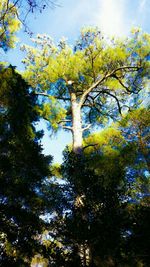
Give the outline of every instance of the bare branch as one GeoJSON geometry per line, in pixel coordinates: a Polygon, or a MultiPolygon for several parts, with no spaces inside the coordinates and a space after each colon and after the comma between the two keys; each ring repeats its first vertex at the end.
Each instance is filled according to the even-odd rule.
{"type": "Polygon", "coordinates": [[[90,124],[88,125],[81,130],[84,131],[85,131],[90,129],[92,125],[90,124]]]}
{"type": "MultiPolygon", "coordinates": [[[[70,101],[70,98],[65,97],[61,97],[53,95],[52,96],[53,97],[60,100],[66,101],[70,101]]],[[[48,93],[40,92],[34,92],[35,95],[39,95],[44,96],[49,98],[50,96],[48,93]]]]}
{"type": "Polygon", "coordinates": [[[49,97],[50,95],[46,93],[40,92],[34,92],[35,95],[39,95],[49,97]]]}

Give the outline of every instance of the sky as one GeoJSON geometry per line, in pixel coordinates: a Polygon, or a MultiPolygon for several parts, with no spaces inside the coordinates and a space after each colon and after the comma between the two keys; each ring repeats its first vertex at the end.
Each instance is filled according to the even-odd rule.
{"type": "MultiPolygon", "coordinates": [[[[129,34],[131,28],[136,27],[140,27],[145,31],[150,33],[150,0],[58,0],[58,6],[54,9],[47,8],[42,14],[33,15],[27,18],[27,22],[34,35],[38,33],[45,33],[50,35],[56,42],[63,36],[67,38],[69,43],[72,44],[77,38],[82,27],[89,26],[98,26],[105,35],[112,36],[124,36],[129,34]]],[[[54,162],[62,162],[62,151],[66,145],[71,142],[71,134],[60,131],[55,137],[51,137],[49,132],[46,129],[45,123],[41,122],[39,127],[45,129],[45,134],[42,142],[45,154],[50,154],[54,156],[54,162]]],[[[23,70],[23,65],[20,63],[24,56],[23,52],[21,52],[19,47],[22,43],[31,44],[30,37],[22,30],[18,34],[19,41],[15,50],[13,49],[3,56],[3,60],[9,61],[13,65],[17,66],[19,70],[23,70]]]]}

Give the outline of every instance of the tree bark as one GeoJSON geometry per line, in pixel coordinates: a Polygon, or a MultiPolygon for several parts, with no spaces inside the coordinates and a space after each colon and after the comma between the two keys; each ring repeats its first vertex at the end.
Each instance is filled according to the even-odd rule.
{"type": "Polygon", "coordinates": [[[83,149],[82,146],[83,133],[82,128],[81,110],[81,108],[77,101],[75,93],[73,93],[71,94],[72,112],[72,127],[73,145],[73,150],[75,154],[81,154],[83,149]]]}

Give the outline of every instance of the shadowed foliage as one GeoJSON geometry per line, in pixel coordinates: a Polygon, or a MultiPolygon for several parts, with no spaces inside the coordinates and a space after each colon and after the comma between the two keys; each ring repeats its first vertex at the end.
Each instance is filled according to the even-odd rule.
{"type": "Polygon", "coordinates": [[[38,111],[36,103],[36,97],[32,94],[32,90],[17,72],[11,66],[5,69],[2,68],[0,72],[0,214],[1,218],[0,225],[0,238],[1,242],[0,249],[0,266],[30,266],[30,260],[34,254],[42,249],[38,239],[39,235],[43,230],[46,224],[39,215],[44,215],[47,209],[47,202],[45,202],[43,188],[45,178],[50,174],[49,169],[49,165],[51,158],[42,154],[42,149],[39,142],[42,135],[42,133],[36,131],[35,124],[38,119],[38,111]]]}

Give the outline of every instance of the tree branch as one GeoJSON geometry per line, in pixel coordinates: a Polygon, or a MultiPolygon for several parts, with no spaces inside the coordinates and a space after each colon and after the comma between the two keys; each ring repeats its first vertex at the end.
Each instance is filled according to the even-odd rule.
{"type": "Polygon", "coordinates": [[[98,146],[98,143],[94,143],[96,144],[90,144],[83,147],[83,151],[84,150],[89,147],[94,147],[98,146]]]}
{"type": "Polygon", "coordinates": [[[63,129],[67,129],[68,130],[73,131],[72,127],[68,126],[62,126],[63,129]]]}
{"type": "MultiPolygon", "coordinates": [[[[125,88],[127,92],[132,93],[133,93],[133,91],[129,89],[129,87],[125,85],[117,75],[115,75],[115,77],[119,82],[123,88],[125,88]]],[[[136,94],[139,92],[134,92],[136,94]]],[[[133,84],[134,84],[134,83],[133,82],[133,84]]]]}
{"type": "Polygon", "coordinates": [[[82,106],[87,96],[92,90],[98,86],[104,81],[108,78],[114,76],[114,75],[117,71],[129,69],[129,70],[131,69],[135,71],[139,70],[139,67],[131,66],[125,66],[117,68],[111,72],[107,74],[99,80],[96,82],[83,93],[80,99],[79,103],[80,107],[82,106]]]}
{"type": "Polygon", "coordinates": [[[117,97],[111,93],[107,91],[103,91],[103,93],[107,94],[114,98],[116,100],[118,107],[118,109],[121,116],[122,114],[121,107],[119,101],[117,97]]]}
{"type": "Polygon", "coordinates": [[[90,129],[92,125],[90,124],[88,125],[81,130],[84,131],[85,131],[90,129]]]}
{"type": "MultiPolygon", "coordinates": [[[[53,95],[51,96],[55,98],[57,99],[65,101],[69,101],[71,99],[66,97],[61,97],[53,95]]],[[[35,95],[39,95],[44,96],[49,98],[50,96],[48,93],[40,92],[34,92],[35,95]]]]}
{"type": "Polygon", "coordinates": [[[71,122],[71,120],[67,119],[63,119],[65,120],[61,120],[57,123],[60,124],[66,122],[71,122]]]}

